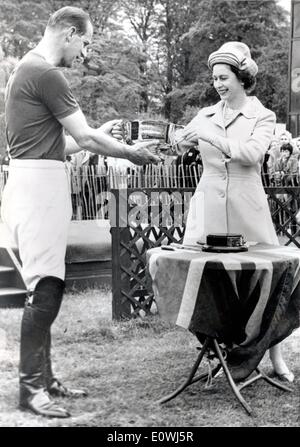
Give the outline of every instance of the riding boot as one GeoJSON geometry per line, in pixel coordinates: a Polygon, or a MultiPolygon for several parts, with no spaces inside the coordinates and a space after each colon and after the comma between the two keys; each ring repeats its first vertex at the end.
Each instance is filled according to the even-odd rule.
{"type": "Polygon", "coordinates": [[[44,382],[45,356],[45,346],[47,335],[58,313],[62,299],[64,287],[64,281],[55,277],[49,276],[41,279],[36,286],[31,297],[27,301],[25,305],[21,326],[20,357],[19,377],[20,381],[20,408],[33,411],[35,413],[43,416],[64,418],[70,416],[68,411],[56,405],[50,398],[48,393],[45,389],[44,382]]]}
{"type": "Polygon", "coordinates": [[[73,389],[65,387],[53,374],[51,356],[51,333],[49,329],[46,337],[45,346],[45,368],[44,373],[45,385],[48,392],[51,396],[62,397],[75,397],[73,398],[85,397],[87,396],[87,392],[83,390],[79,389],[73,389]]]}

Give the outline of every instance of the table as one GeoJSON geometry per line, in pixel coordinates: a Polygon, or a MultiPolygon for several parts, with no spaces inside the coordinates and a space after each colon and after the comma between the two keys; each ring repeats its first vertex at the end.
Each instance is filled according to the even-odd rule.
{"type": "Polygon", "coordinates": [[[191,331],[202,344],[202,349],[185,386],[161,401],[170,400],[187,386],[197,380],[193,378],[204,355],[209,347],[214,350],[235,394],[250,415],[251,409],[239,393],[241,389],[259,378],[263,378],[269,383],[285,390],[292,390],[267,376],[259,370],[258,366],[267,349],[283,340],[295,329],[299,327],[300,291],[300,250],[290,247],[258,244],[249,247],[248,252],[209,253],[196,248],[187,249],[167,247],[150,249],[147,254],[148,266],[159,314],[162,318],[191,331]],[[238,388],[235,382],[245,380],[254,370],[258,375],[238,388]],[[226,362],[219,345],[223,343],[226,348],[226,362]]]}

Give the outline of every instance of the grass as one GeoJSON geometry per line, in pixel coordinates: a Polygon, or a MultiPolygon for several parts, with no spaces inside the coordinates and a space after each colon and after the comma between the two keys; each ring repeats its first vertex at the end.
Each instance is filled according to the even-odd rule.
{"type": "MultiPolygon", "coordinates": [[[[295,331],[284,343],[285,356],[296,377],[292,393],[283,392],[260,381],[242,392],[257,415],[249,417],[236,400],[223,375],[216,379],[211,388],[197,382],[172,401],[161,406],[156,401],[175,389],[187,375],[197,354],[197,340],[189,332],[161,321],[157,316],[123,322],[111,321],[111,291],[106,289],[88,290],[84,293],[70,293],[65,296],[61,311],[53,327],[54,348],[53,353],[54,369],[64,384],[87,389],[90,395],[84,399],[59,399],[71,411],[72,417],[64,420],[48,419],[18,410],[18,370],[19,331],[22,309],[0,309],[0,427],[53,427],[57,426],[74,427],[246,427],[290,427],[299,426],[299,393],[300,375],[299,357],[300,349],[300,330],[295,331]]],[[[267,355],[262,361],[266,373],[272,369],[267,355]]]]}

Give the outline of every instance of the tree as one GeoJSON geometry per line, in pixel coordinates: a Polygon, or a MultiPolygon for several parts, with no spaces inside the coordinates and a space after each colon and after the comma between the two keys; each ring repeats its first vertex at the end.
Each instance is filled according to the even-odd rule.
{"type": "Polygon", "coordinates": [[[0,155],[4,155],[6,148],[6,143],[5,120],[5,116],[4,111],[5,109],[4,104],[5,88],[10,75],[15,66],[17,62],[17,59],[10,56],[4,58],[4,54],[2,50],[0,45],[0,155]]]}
{"type": "Polygon", "coordinates": [[[183,3],[178,0],[125,0],[120,3],[138,40],[142,45],[142,50],[146,58],[140,66],[141,79],[143,87],[142,96],[142,103],[143,107],[139,112],[146,112],[151,106],[152,112],[161,112],[168,119],[170,118],[172,103],[169,96],[173,90],[178,78],[178,56],[181,46],[181,35],[188,31],[191,25],[195,23],[200,12],[198,0],[188,0],[183,3]]]}
{"type": "Polygon", "coordinates": [[[185,74],[181,74],[180,57],[183,53],[182,42],[182,36],[189,31],[201,13],[201,0],[187,0],[183,2],[179,0],[160,0],[160,12],[158,20],[157,46],[156,55],[156,64],[163,95],[162,111],[167,119],[174,119],[177,113],[172,111],[172,93],[175,87],[180,84],[180,80],[185,74]]]}
{"type": "Polygon", "coordinates": [[[92,125],[98,126],[108,119],[121,118],[134,119],[138,114],[140,110],[140,105],[142,86],[140,82],[139,63],[141,56],[139,52],[124,35],[116,31],[114,33],[106,32],[102,36],[98,41],[93,44],[93,52],[92,65],[88,69],[85,67],[78,68],[77,72],[66,70],[65,75],[69,78],[72,90],[78,99],[83,110],[92,125]]]}
{"type": "Polygon", "coordinates": [[[185,120],[200,107],[208,105],[219,99],[212,86],[210,73],[207,67],[207,56],[227,40],[239,40],[247,43],[259,67],[258,82],[255,92],[265,105],[275,111],[280,121],[285,121],[287,89],[289,34],[286,14],[275,0],[177,0],[41,0],[37,3],[30,0],[1,0],[0,19],[0,45],[6,59],[10,56],[19,59],[40,40],[50,14],[59,8],[68,5],[79,6],[90,13],[94,26],[92,50],[84,65],[65,72],[70,82],[77,99],[92,125],[99,125],[107,119],[118,117],[130,118],[161,113],[168,121],[179,122],[185,120]]]}
{"type": "MultiPolygon", "coordinates": [[[[264,1],[229,1],[221,0],[216,3],[214,0],[201,0],[201,14],[198,21],[183,37],[181,57],[181,66],[185,68],[176,86],[170,95],[174,106],[174,110],[184,110],[187,106],[198,107],[209,105],[218,99],[212,87],[211,76],[207,68],[207,60],[210,53],[218,48],[226,41],[236,40],[246,42],[251,50],[252,55],[259,65],[258,85],[256,91],[263,103],[274,111],[280,119],[284,120],[284,110],[286,109],[289,35],[288,23],[285,11],[274,0],[264,1]],[[281,61],[276,63],[276,59],[281,61]]],[[[178,112],[173,119],[180,119],[178,112]]]]}
{"type": "Polygon", "coordinates": [[[0,46],[1,44],[5,56],[12,56],[20,59],[25,53],[36,45],[42,36],[45,26],[50,14],[49,2],[44,0],[39,1],[39,2],[15,0],[11,1],[2,0],[0,11],[0,46]]]}
{"type": "Polygon", "coordinates": [[[139,109],[139,113],[146,113],[148,112],[150,100],[149,95],[149,82],[151,79],[149,64],[149,60],[151,60],[149,45],[150,46],[152,39],[156,32],[156,22],[155,20],[157,12],[155,6],[157,2],[156,0],[122,0],[121,3],[125,16],[129,21],[139,40],[140,46],[140,58],[138,59],[139,75],[141,87],[140,96],[141,99],[139,109]]]}
{"type": "Polygon", "coordinates": [[[88,120],[91,125],[98,126],[109,119],[124,117],[129,119],[135,116],[141,109],[143,86],[143,80],[140,75],[140,67],[144,65],[145,55],[138,44],[129,39],[122,26],[122,22],[117,23],[122,1],[97,0],[71,1],[67,2],[60,0],[51,0],[51,8],[55,10],[67,4],[80,7],[89,12],[94,28],[93,42],[90,49],[90,55],[85,62],[83,67],[78,67],[72,70],[66,70],[65,75],[69,80],[73,91],[88,120]]]}

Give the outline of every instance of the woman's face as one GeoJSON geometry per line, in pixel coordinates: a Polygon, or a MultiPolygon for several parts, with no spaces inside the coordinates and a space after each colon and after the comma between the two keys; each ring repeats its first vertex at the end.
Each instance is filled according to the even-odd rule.
{"type": "Polygon", "coordinates": [[[213,68],[213,75],[212,73],[214,87],[220,96],[221,100],[229,101],[236,98],[241,95],[244,95],[245,91],[243,86],[241,82],[237,77],[232,71],[229,65],[225,64],[216,64],[213,68]]]}

